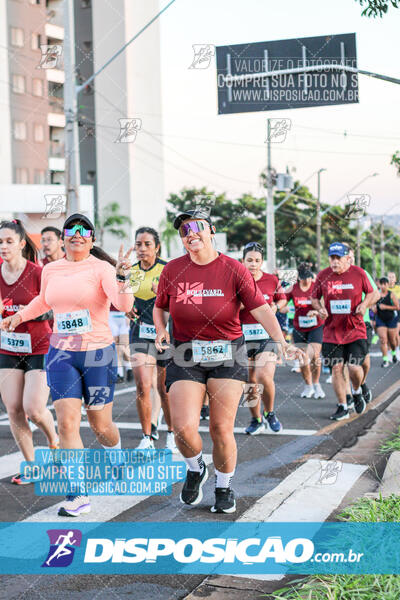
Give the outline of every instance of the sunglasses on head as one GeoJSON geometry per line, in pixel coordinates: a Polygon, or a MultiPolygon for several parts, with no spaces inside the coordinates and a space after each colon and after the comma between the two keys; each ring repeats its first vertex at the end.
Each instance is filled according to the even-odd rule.
{"type": "Polygon", "coordinates": [[[256,242],[251,242],[247,244],[246,244],[244,248],[246,250],[253,249],[262,253],[263,255],[264,249],[260,243],[256,242]]]}
{"type": "Polygon", "coordinates": [[[181,237],[185,237],[188,236],[191,231],[194,233],[198,233],[198,232],[206,230],[206,225],[204,221],[189,221],[189,222],[182,224],[179,229],[180,235],[181,237]]]}
{"type": "Polygon", "coordinates": [[[84,226],[79,224],[75,224],[72,228],[65,228],[64,231],[64,236],[69,237],[73,237],[78,230],[80,234],[80,236],[86,238],[90,238],[93,234],[93,230],[85,228],[84,226]]]}

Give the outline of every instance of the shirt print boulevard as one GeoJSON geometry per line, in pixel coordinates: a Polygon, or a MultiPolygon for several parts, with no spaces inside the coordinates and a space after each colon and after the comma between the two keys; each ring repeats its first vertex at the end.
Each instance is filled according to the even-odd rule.
{"type": "Polygon", "coordinates": [[[185,304],[191,303],[192,304],[202,304],[205,297],[224,297],[223,289],[204,289],[204,284],[201,282],[197,282],[191,283],[183,282],[177,284],[177,291],[176,302],[182,302],[185,304]]]}

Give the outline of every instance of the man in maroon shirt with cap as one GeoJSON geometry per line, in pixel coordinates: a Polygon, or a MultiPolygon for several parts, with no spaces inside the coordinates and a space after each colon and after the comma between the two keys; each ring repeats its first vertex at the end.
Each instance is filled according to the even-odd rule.
{"type": "Polygon", "coordinates": [[[368,352],[366,328],[363,317],[365,312],[374,300],[374,291],[364,270],[351,264],[349,258],[349,247],[345,244],[336,241],[329,246],[329,267],[318,274],[312,294],[312,306],[313,310],[309,312],[309,316],[318,315],[326,320],[324,326],[322,352],[325,364],[332,367],[332,382],[338,401],[337,411],[331,416],[332,420],[349,419],[349,412],[346,400],[346,387],[343,375],[343,365],[347,362],[353,390],[354,409],[359,415],[366,409],[366,403],[362,396],[361,384],[363,380],[363,372],[362,365],[368,352]],[[322,296],[324,300],[324,307],[320,302],[322,296]],[[364,292],[364,300],[361,299],[364,292]]]}

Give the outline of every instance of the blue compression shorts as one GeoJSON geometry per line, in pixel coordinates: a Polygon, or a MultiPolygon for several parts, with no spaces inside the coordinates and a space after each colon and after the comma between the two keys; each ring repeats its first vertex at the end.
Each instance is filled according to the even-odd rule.
{"type": "Polygon", "coordinates": [[[104,348],[87,351],[69,351],[57,349],[50,345],[46,360],[46,368],[47,380],[53,402],[62,398],[84,398],[85,406],[98,408],[113,401],[114,390],[117,377],[117,355],[114,343],[104,348]]]}

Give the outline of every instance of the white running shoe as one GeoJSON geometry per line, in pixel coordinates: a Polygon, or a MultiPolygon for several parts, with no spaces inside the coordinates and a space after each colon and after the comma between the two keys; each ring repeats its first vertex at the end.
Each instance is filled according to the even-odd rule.
{"type": "Polygon", "coordinates": [[[304,398],[309,398],[313,397],[314,393],[314,389],[313,385],[309,384],[311,385],[306,385],[301,393],[301,397],[304,398]]]}
{"type": "Polygon", "coordinates": [[[299,373],[301,372],[300,368],[300,364],[298,360],[294,360],[296,361],[293,361],[293,367],[291,368],[291,372],[299,373]]]}
{"type": "Polygon", "coordinates": [[[332,384],[332,375],[331,375],[326,379],[326,383],[331,384],[332,384]]]}
{"type": "Polygon", "coordinates": [[[67,495],[65,500],[62,505],[59,509],[58,514],[60,516],[67,516],[76,517],[81,514],[85,514],[90,512],[91,510],[89,498],[88,496],[80,495],[79,496],[67,495]]]}
{"type": "Polygon", "coordinates": [[[149,437],[147,436],[143,436],[143,438],[140,443],[136,448],[138,450],[154,450],[155,448],[153,440],[149,437]]]}
{"type": "Polygon", "coordinates": [[[314,389],[314,398],[325,398],[326,396],[326,395],[321,386],[319,383],[313,385],[314,389]]]}
{"type": "Polygon", "coordinates": [[[167,432],[166,445],[166,449],[171,450],[171,451],[173,454],[177,454],[179,452],[177,447],[175,443],[174,433],[172,432],[167,432]]]}

